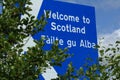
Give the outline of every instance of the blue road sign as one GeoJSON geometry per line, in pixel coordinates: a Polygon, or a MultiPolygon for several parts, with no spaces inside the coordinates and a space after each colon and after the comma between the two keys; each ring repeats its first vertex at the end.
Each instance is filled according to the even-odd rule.
{"type": "Polygon", "coordinates": [[[46,17],[47,11],[49,11],[49,17],[47,22],[49,23],[45,26],[45,27],[43,32],[39,32],[32,37],[37,40],[39,40],[42,36],[47,37],[47,40],[45,40],[45,44],[46,44],[44,49],[47,50],[48,50],[52,47],[51,46],[55,40],[59,40],[59,46],[62,48],[68,47],[69,50],[68,53],[73,54],[74,54],[74,56],[70,58],[69,58],[63,63],[62,67],[54,67],[54,68],[58,74],[63,74],[66,70],[69,63],[72,62],[74,67],[77,69],[85,64],[87,60],[85,59],[89,58],[87,57],[92,58],[93,62],[91,63],[96,63],[98,56],[97,50],[93,47],[97,44],[96,27],[95,15],[95,11],[94,7],[87,6],[75,4],[70,3],[62,2],[51,0],[43,0],[43,2],[37,18],[40,19],[41,17],[41,15],[45,14],[46,17]]]}

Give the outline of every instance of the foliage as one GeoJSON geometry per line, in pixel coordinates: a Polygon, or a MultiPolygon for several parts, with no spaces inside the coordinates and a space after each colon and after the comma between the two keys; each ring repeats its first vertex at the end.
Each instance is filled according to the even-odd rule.
{"type": "MultiPolygon", "coordinates": [[[[91,66],[87,65],[87,62],[85,66],[81,67],[80,68],[79,70],[75,70],[72,64],[70,64],[68,65],[68,69],[64,75],[60,75],[59,78],[59,80],[80,80],[78,79],[83,80],[90,80],[88,79],[93,80],[120,80],[120,70],[119,72],[120,68],[120,41],[116,41],[115,44],[109,44],[109,45],[105,47],[106,46],[96,46],[99,51],[99,60],[98,58],[99,64],[94,64],[91,66]],[[83,67],[86,67],[87,68],[85,71],[83,67]]],[[[92,61],[91,59],[90,61],[92,61]]]]}
{"type": "Polygon", "coordinates": [[[49,64],[52,66],[56,65],[57,66],[61,66],[61,64],[69,55],[63,53],[66,53],[67,49],[60,49],[58,46],[57,41],[54,43],[50,50],[47,51],[43,50],[44,45],[44,39],[40,38],[42,39],[39,41],[35,41],[36,45],[33,47],[28,47],[28,51],[26,53],[28,54],[20,54],[24,52],[23,51],[22,47],[25,45],[23,40],[33,35],[37,32],[42,30],[46,24],[46,19],[43,15],[40,20],[35,19],[35,17],[31,14],[29,14],[29,11],[31,11],[31,8],[29,6],[33,4],[29,1],[31,0],[5,0],[3,4],[4,7],[2,16],[1,14],[0,17],[0,79],[3,80],[33,80],[37,79],[39,74],[41,74],[46,70],[44,69],[49,68],[49,64]],[[22,15],[26,15],[27,17],[20,19],[21,14],[22,15]],[[29,5],[27,6],[24,5],[29,5]]]}
{"type": "Polygon", "coordinates": [[[117,41],[113,44],[109,44],[106,48],[105,46],[101,46],[99,50],[100,54],[99,62],[100,64],[100,72],[101,72],[100,76],[100,80],[120,80],[120,71],[119,73],[120,67],[119,69],[120,65],[120,41],[117,41]]]}
{"type": "MultiPolygon", "coordinates": [[[[28,51],[26,53],[28,54],[20,54],[24,52],[23,51],[22,47],[25,45],[24,40],[39,31],[43,30],[44,26],[47,24],[46,19],[43,14],[40,20],[35,19],[35,17],[31,14],[28,12],[32,10],[31,9],[29,6],[33,4],[29,1],[31,0],[5,0],[3,6],[4,6],[3,13],[4,14],[0,15],[0,79],[3,80],[34,80],[38,78],[38,75],[43,73],[46,69],[47,68],[49,68],[49,64],[52,66],[62,66],[62,62],[63,62],[71,55],[65,54],[63,54],[67,52],[67,49],[61,49],[58,47],[58,43],[57,41],[52,45],[50,50],[46,50],[46,51],[42,48],[45,46],[44,39],[45,38],[41,38],[39,41],[35,41],[36,45],[32,47],[28,47],[28,51]],[[26,15],[27,17],[21,19],[20,16],[22,15],[26,15]],[[27,5],[29,5],[28,6],[24,6],[27,5]]],[[[76,70],[72,64],[72,63],[69,64],[66,73],[63,75],[58,75],[58,78],[52,80],[77,80],[81,79],[84,80],[88,79],[93,80],[120,80],[120,71],[119,73],[120,67],[120,41],[116,41],[116,43],[115,44],[111,44],[107,47],[101,46],[97,46],[98,49],[100,54],[99,60],[99,64],[95,64],[91,66],[86,65],[87,69],[85,71],[81,66],[79,70],[76,70]]]]}

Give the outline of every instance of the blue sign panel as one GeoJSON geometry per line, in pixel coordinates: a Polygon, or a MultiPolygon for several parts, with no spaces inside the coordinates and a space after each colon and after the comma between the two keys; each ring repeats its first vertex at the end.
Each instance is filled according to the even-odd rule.
{"type": "Polygon", "coordinates": [[[49,12],[49,17],[47,22],[49,23],[45,26],[45,27],[43,32],[39,32],[33,36],[33,38],[39,40],[42,36],[47,37],[47,40],[45,40],[45,50],[49,50],[51,47],[51,46],[55,40],[59,40],[59,46],[62,48],[68,47],[68,53],[73,54],[74,54],[74,56],[70,58],[69,58],[64,62],[62,67],[54,67],[57,73],[62,74],[65,72],[67,67],[70,62],[72,62],[74,67],[77,69],[85,64],[88,57],[92,58],[95,63],[98,57],[97,51],[94,47],[97,43],[96,28],[95,15],[95,11],[94,7],[87,6],[75,4],[62,2],[49,0],[43,0],[43,3],[40,10],[38,15],[38,19],[42,18],[41,17],[41,15],[45,14],[45,17],[48,10],[49,12]]]}

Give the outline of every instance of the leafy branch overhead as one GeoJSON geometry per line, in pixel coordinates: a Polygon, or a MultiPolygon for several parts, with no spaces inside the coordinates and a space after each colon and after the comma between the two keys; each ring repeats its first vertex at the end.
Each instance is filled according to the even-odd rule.
{"type": "Polygon", "coordinates": [[[8,79],[15,80],[34,80],[38,78],[39,74],[41,74],[47,69],[45,68],[49,68],[49,63],[51,66],[58,65],[56,66],[61,66],[61,63],[65,61],[65,59],[70,55],[66,54],[63,54],[67,52],[67,49],[60,49],[58,46],[57,42],[52,45],[50,50],[45,51],[43,48],[45,44],[44,45],[44,40],[42,39],[38,41],[35,41],[36,45],[32,47],[28,47],[27,54],[20,54],[24,52],[22,48],[25,44],[25,39],[29,37],[42,30],[47,23],[46,19],[48,19],[43,15],[40,19],[40,20],[35,19],[35,18],[36,17],[29,13],[32,9],[28,6],[33,4],[29,1],[31,0],[23,0],[25,1],[19,0],[5,0],[3,4],[4,10],[3,8],[3,13],[4,14],[0,15],[0,79],[3,80],[10,80],[8,79]],[[21,17],[25,15],[27,17],[21,17]]]}

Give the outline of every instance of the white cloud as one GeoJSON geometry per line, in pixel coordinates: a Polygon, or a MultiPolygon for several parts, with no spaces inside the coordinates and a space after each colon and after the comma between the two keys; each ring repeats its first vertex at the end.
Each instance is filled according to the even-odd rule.
{"type": "MultiPolygon", "coordinates": [[[[120,48],[120,46],[119,44],[117,48],[115,42],[118,41],[120,41],[120,29],[117,30],[116,29],[113,33],[109,34],[103,34],[99,35],[99,42],[98,45],[99,43],[100,47],[98,50],[100,51],[101,50],[107,50],[109,48],[116,48],[116,51],[119,46],[120,48]],[[104,38],[100,39],[102,36],[104,38]],[[110,45],[111,44],[113,45],[110,45]]],[[[107,56],[112,57],[110,56],[114,55],[114,52],[110,50],[111,51],[105,52],[103,53],[105,53],[104,56],[101,57],[107,56]]],[[[120,53],[120,49],[119,51],[115,52],[116,53],[120,53]]],[[[101,56],[100,53],[99,56],[101,56]]],[[[105,62],[104,60],[103,64],[105,62]]]]}
{"type": "Polygon", "coordinates": [[[120,29],[116,30],[110,34],[111,33],[107,34],[102,34],[98,36],[99,38],[100,41],[100,38],[104,38],[102,41],[102,45],[105,46],[109,44],[113,44],[117,41],[120,40],[120,29]]]}

